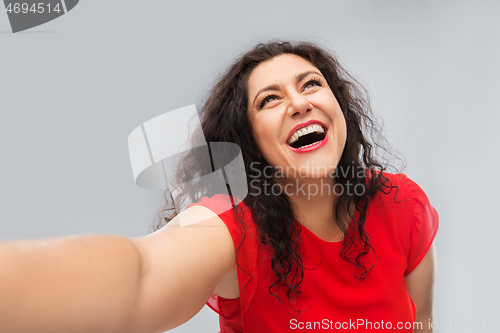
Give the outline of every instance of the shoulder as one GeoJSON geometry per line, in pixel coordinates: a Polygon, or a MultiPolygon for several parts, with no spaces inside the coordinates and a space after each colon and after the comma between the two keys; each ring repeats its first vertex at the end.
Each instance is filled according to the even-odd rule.
{"type": "Polygon", "coordinates": [[[375,206],[385,207],[398,213],[400,218],[406,217],[408,221],[412,225],[416,223],[421,223],[427,221],[437,220],[437,213],[434,207],[432,206],[428,197],[424,191],[418,184],[403,173],[392,174],[384,172],[381,176],[381,189],[373,202],[375,206]]]}
{"type": "Polygon", "coordinates": [[[413,187],[413,186],[417,184],[412,180],[405,174],[401,173],[394,173],[396,174],[391,173],[383,172],[380,177],[382,185],[386,187],[392,187],[394,188],[406,190],[413,187]]]}
{"type": "Polygon", "coordinates": [[[218,216],[228,229],[235,244],[236,247],[246,236],[250,235],[255,236],[256,232],[256,228],[249,207],[242,201],[240,201],[229,195],[218,194],[211,197],[202,197],[198,203],[190,205],[188,208],[192,208],[201,206],[207,208],[212,212],[218,216]]]}
{"type": "Polygon", "coordinates": [[[390,202],[409,209],[412,209],[421,204],[430,202],[426,194],[420,186],[406,175],[402,173],[393,174],[384,172],[380,177],[380,198],[386,205],[390,202]]]}
{"type": "Polygon", "coordinates": [[[428,197],[422,188],[414,181],[402,173],[396,174],[383,173],[382,181],[386,184],[380,195],[374,201],[379,203],[379,208],[382,208],[384,221],[398,230],[400,243],[405,251],[408,263],[407,269],[405,275],[409,274],[418,264],[426,254],[432,243],[437,233],[439,225],[439,218],[436,209],[432,206],[428,197]]]}

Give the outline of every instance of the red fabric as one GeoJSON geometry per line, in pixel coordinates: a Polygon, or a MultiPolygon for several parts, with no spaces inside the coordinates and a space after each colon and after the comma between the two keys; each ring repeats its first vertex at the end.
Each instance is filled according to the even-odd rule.
{"type": "MultiPolygon", "coordinates": [[[[306,271],[300,288],[302,292],[300,304],[303,312],[299,314],[291,309],[282,293],[282,303],[269,293],[269,287],[276,280],[270,265],[271,251],[259,242],[249,208],[240,202],[245,224],[246,238],[237,254],[240,298],[232,300],[213,295],[208,304],[220,317],[221,333],[234,333],[289,332],[303,329],[312,332],[339,329],[343,331],[376,332],[390,328],[402,332],[413,332],[412,328],[397,328],[398,323],[414,323],[416,316],[415,307],[408,293],[405,277],[420,263],[430,247],[438,230],[438,215],[425,194],[419,186],[404,175],[386,174],[394,185],[399,186],[388,194],[379,193],[370,203],[364,228],[370,237],[370,243],[376,251],[377,262],[364,282],[354,278],[361,272],[358,268],[340,257],[342,242],[334,243],[323,241],[305,227],[301,227],[301,237],[303,241],[302,258],[306,271]]],[[[231,210],[221,213],[221,206],[227,206],[228,196],[217,195],[211,198],[202,198],[199,204],[216,212],[228,228],[237,250],[242,238],[240,228],[231,210]]],[[[373,252],[365,260],[369,268],[374,259],[373,252]]],[[[352,222],[349,231],[354,231],[352,222]]]]}

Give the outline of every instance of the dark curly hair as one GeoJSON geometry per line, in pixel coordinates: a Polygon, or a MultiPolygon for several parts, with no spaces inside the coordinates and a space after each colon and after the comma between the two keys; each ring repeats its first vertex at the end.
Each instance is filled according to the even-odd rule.
{"type": "MultiPolygon", "coordinates": [[[[364,280],[375,265],[376,255],[364,226],[370,200],[379,191],[388,192],[394,187],[384,175],[389,165],[375,156],[380,152],[390,154],[380,128],[371,112],[367,93],[345,70],[333,55],[313,43],[305,42],[272,41],[260,44],[241,56],[219,77],[209,93],[200,113],[201,127],[194,140],[198,140],[204,135],[207,142],[228,142],[236,144],[241,150],[247,176],[246,184],[255,179],[250,170],[256,166],[262,170],[270,165],[261,155],[254,139],[247,111],[248,99],[247,82],[252,71],[261,63],[283,54],[292,54],[302,57],[320,70],[341,107],[347,126],[347,140],[338,167],[344,170],[364,170],[364,172],[335,173],[333,177],[336,184],[355,186],[361,184],[365,190],[361,195],[343,190],[331,209],[337,225],[345,236],[340,257],[359,267],[358,279],[364,280]],[[365,260],[369,251],[373,251],[373,260],[365,260]],[[348,232],[351,219],[354,225],[353,232],[348,232]],[[354,222],[354,210],[348,208],[354,206],[358,213],[354,222]]],[[[264,193],[263,189],[273,184],[273,180],[260,171],[260,179],[250,188],[244,202],[249,208],[260,236],[261,243],[272,248],[273,254],[270,264],[277,280],[269,287],[269,292],[279,299],[278,291],[283,287],[290,307],[300,293],[300,284],[303,279],[305,267],[302,262],[300,250],[300,229],[287,194],[264,193]]],[[[177,173],[177,180],[179,184],[191,181],[189,191],[182,189],[177,192],[175,203],[188,196],[191,202],[197,202],[203,196],[210,196],[207,183],[202,180],[194,184],[193,180],[212,171],[209,166],[200,165],[199,161],[207,158],[201,149],[193,149],[181,159],[177,173]]],[[[172,195],[167,191],[165,195],[168,203],[161,212],[174,211],[170,215],[162,218],[167,222],[175,217],[179,208],[174,207],[172,195]]],[[[237,205],[234,212],[245,240],[246,231],[240,211],[237,205]]],[[[235,156],[227,152],[229,160],[235,156]]]]}

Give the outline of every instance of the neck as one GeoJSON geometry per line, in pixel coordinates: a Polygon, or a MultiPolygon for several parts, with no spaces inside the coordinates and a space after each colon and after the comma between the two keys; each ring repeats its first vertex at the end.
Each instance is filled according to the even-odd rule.
{"type": "Polygon", "coordinates": [[[342,241],[343,235],[336,223],[333,211],[333,207],[338,198],[333,189],[334,183],[332,179],[322,178],[320,179],[298,179],[289,180],[284,184],[281,182],[286,194],[287,194],[292,205],[296,219],[300,223],[319,237],[327,241],[342,241]]]}

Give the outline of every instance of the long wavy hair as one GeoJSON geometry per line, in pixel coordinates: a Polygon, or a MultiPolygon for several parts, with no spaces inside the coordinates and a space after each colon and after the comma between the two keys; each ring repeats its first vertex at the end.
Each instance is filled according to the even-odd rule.
{"type": "MultiPolygon", "coordinates": [[[[371,199],[380,191],[387,193],[394,187],[384,175],[389,165],[384,156],[394,156],[389,150],[380,126],[373,116],[366,91],[340,64],[333,54],[312,43],[304,42],[273,41],[259,44],[241,56],[218,77],[200,111],[201,128],[194,137],[198,141],[203,134],[207,142],[230,142],[236,144],[241,150],[246,172],[246,184],[253,180],[254,185],[248,188],[249,193],[243,200],[250,210],[262,244],[269,247],[273,253],[270,264],[277,279],[269,286],[269,293],[280,299],[279,290],[283,290],[289,304],[293,308],[294,301],[300,294],[300,286],[307,268],[303,265],[300,248],[300,227],[290,201],[285,193],[270,193],[263,190],[273,185],[273,179],[265,176],[265,172],[255,173],[255,167],[262,171],[270,165],[262,156],[253,137],[247,109],[248,93],[247,84],[250,74],[261,63],[283,54],[292,54],[302,57],[320,70],[341,107],[347,126],[347,141],[338,166],[342,170],[364,170],[364,172],[338,172],[332,176],[336,184],[355,186],[361,184],[365,190],[361,193],[344,191],[338,197],[331,209],[337,225],[344,235],[341,257],[356,266],[359,272],[355,277],[364,281],[376,263],[376,254],[370,243],[370,238],[364,229],[367,211],[371,199]],[[353,232],[348,232],[350,220],[354,220],[353,232]],[[355,207],[357,214],[348,207],[355,207]],[[373,255],[367,256],[371,250],[373,255]]],[[[200,165],[199,161],[206,158],[201,149],[193,149],[182,158],[176,176],[179,184],[202,178],[213,170],[209,166],[200,165]]],[[[191,202],[197,202],[202,196],[206,196],[208,184],[201,181],[188,190],[177,190],[175,203],[188,196],[191,202]]],[[[162,219],[167,222],[176,217],[179,207],[174,207],[171,191],[165,193],[167,204],[162,209],[162,219]]],[[[234,213],[245,240],[246,234],[245,217],[241,216],[241,210],[235,209],[234,213]]]]}

